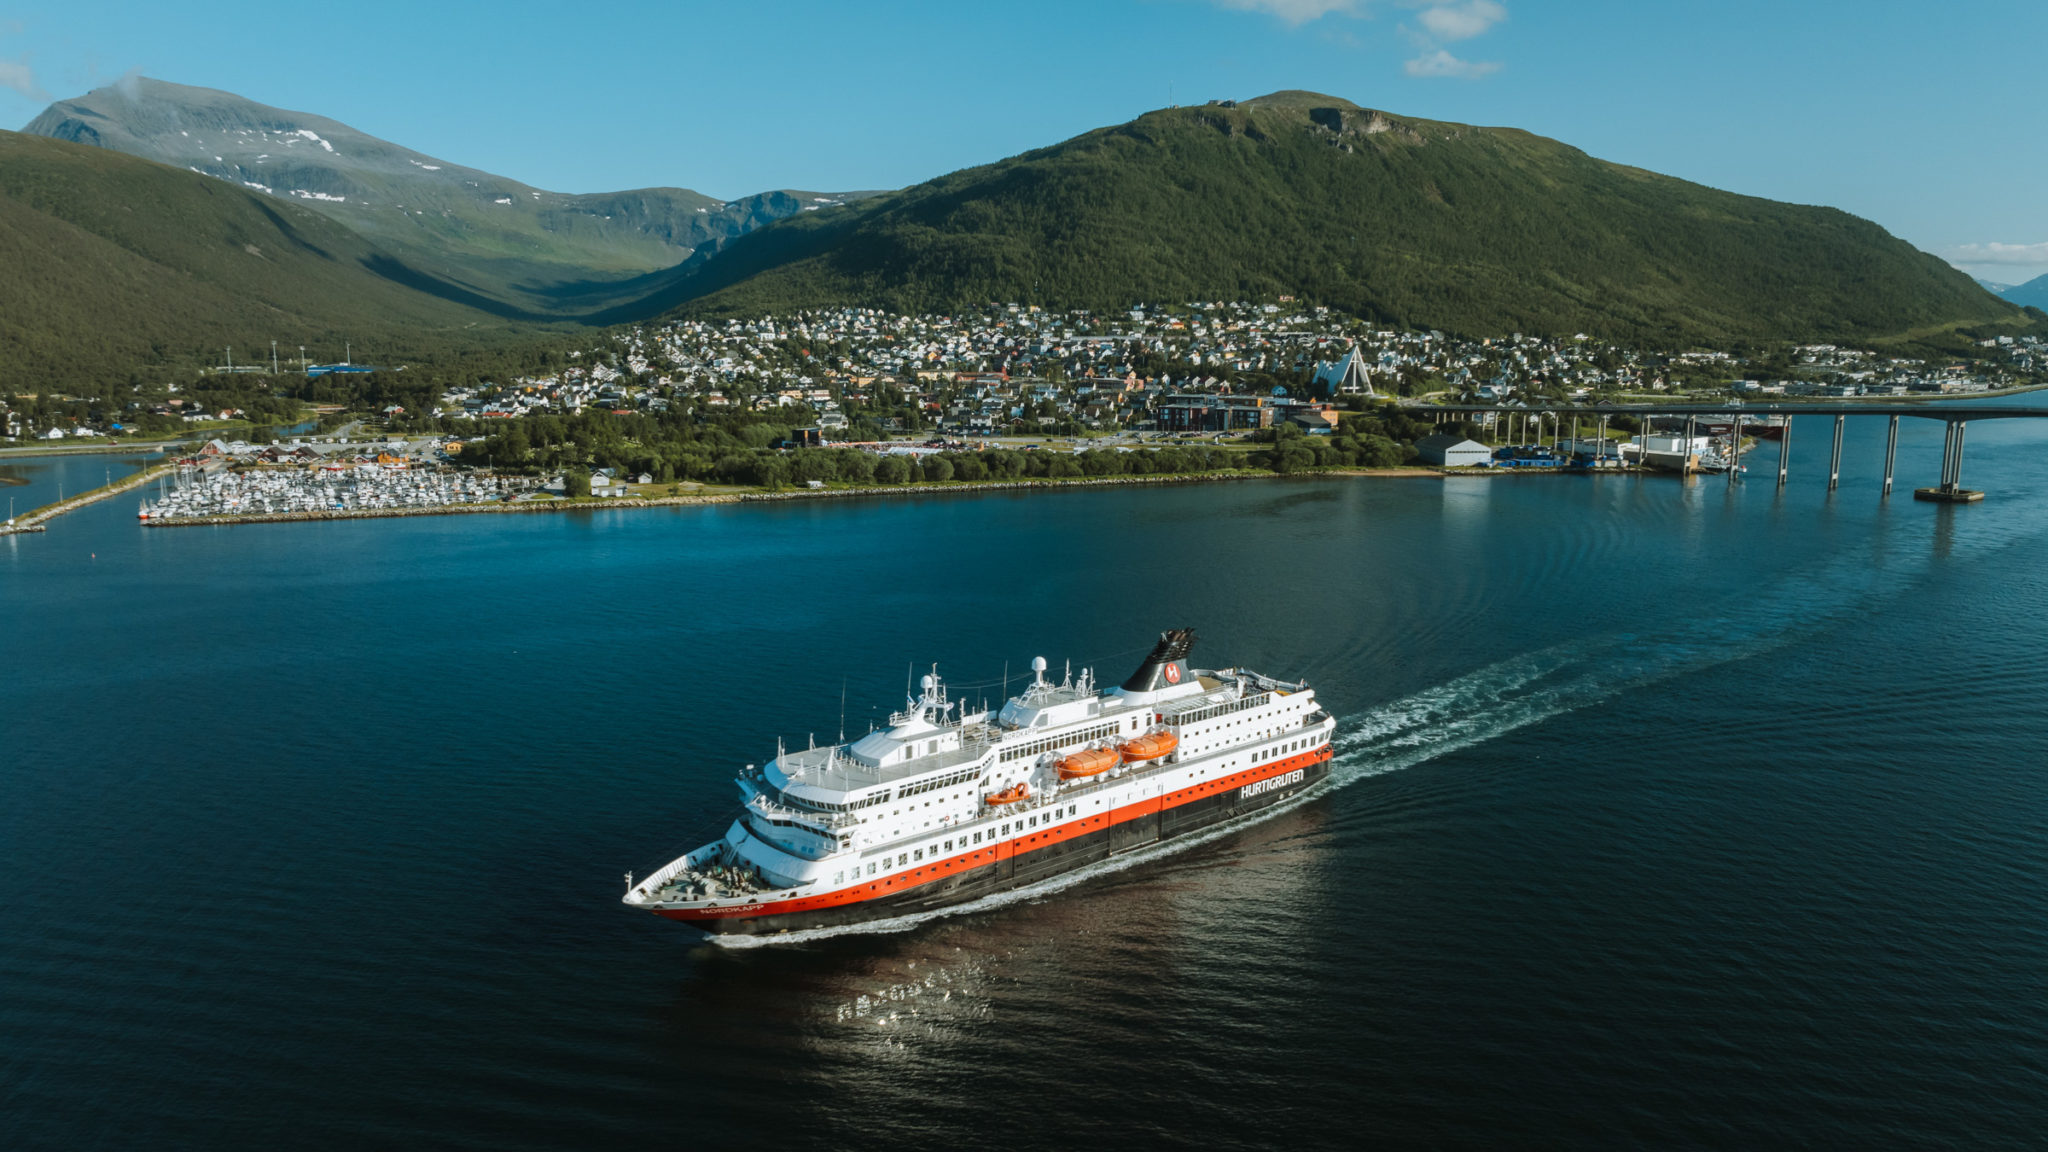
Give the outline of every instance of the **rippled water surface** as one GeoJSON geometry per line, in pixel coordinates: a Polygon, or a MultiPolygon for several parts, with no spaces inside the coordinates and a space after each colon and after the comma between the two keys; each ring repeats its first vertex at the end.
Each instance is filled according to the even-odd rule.
{"type": "MultiPolygon", "coordinates": [[[[1351,479],[646,511],[142,530],[115,500],[0,547],[0,1143],[45,1148],[332,1147],[1062,1146],[1110,1138],[1236,1149],[1288,1145],[2033,1146],[2048,1110],[2048,425],[1976,425],[1964,478],[1991,498],[1966,509],[1876,499],[1882,421],[1852,420],[1842,491],[1824,493],[1821,420],[1798,429],[1792,487],[1654,478],[1351,479]],[[654,868],[721,827],[736,767],[813,736],[859,730],[894,706],[910,664],[937,661],[962,694],[993,696],[1037,654],[1120,678],[1162,627],[1199,628],[1198,658],[1311,678],[1343,724],[1334,786],[1268,820],[1041,895],[899,928],[726,949],[618,904],[624,871],[654,868]]],[[[1901,480],[1932,481],[1940,426],[1906,423],[1901,480]]]]}

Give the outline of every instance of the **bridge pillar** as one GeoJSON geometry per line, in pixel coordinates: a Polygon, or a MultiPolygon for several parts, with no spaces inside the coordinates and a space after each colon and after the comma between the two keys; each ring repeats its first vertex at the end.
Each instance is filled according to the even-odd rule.
{"type": "Polygon", "coordinates": [[[1838,488],[1840,464],[1846,416],[1838,415],[1834,419],[1833,435],[1828,490],[1833,491],[1838,488]]]}
{"type": "Polygon", "coordinates": [[[1692,445],[1696,432],[1696,417],[1688,416],[1685,423],[1684,430],[1685,441],[1681,453],[1681,476],[1690,475],[1694,472],[1692,449],[1692,445]]]}
{"type": "Polygon", "coordinates": [[[1793,419],[1789,415],[1784,417],[1781,427],[1777,485],[1781,489],[1786,485],[1789,465],[1789,450],[1793,419]]]}
{"type": "Polygon", "coordinates": [[[1982,501],[1984,494],[1980,491],[1961,488],[1960,479],[1966,420],[1951,419],[1947,421],[1944,447],[1941,480],[1938,487],[1915,489],[1915,499],[1951,503],[1968,503],[1982,501]]]}
{"type": "Polygon", "coordinates": [[[1889,418],[1881,497],[1888,498],[1891,493],[1893,485],[1894,470],[1900,418],[1897,414],[1893,414],[1889,418]]]}
{"type": "Polygon", "coordinates": [[[1727,465],[1727,481],[1729,486],[1734,486],[1740,466],[1741,452],[1742,418],[1740,413],[1732,413],[1730,417],[1730,441],[1727,465]]]}

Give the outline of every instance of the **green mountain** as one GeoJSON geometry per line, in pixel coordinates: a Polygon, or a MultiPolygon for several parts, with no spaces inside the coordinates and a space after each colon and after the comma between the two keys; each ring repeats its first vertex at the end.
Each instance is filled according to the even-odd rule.
{"type": "Polygon", "coordinates": [[[222,181],[113,152],[27,135],[0,131],[0,302],[0,390],[37,391],[124,380],[144,364],[170,368],[219,363],[226,345],[247,362],[267,357],[269,340],[293,352],[303,343],[315,357],[339,358],[346,339],[369,356],[386,355],[400,342],[407,352],[475,347],[503,339],[510,326],[495,315],[407,287],[372,270],[389,255],[321,213],[222,181]]]}
{"type": "Polygon", "coordinates": [[[1396,117],[1316,93],[1283,92],[1251,101],[1164,110],[984,167],[971,168],[837,211],[788,219],[740,238],[674,284],[669,299],[695,314],[725,314],[851,302],[916,311],[1003,300],[1112,310],[1133,302],[1296,295],[1393,323],[1478,334],[1584,332],[1667,344],[1725,339],[1935,337],[1951,326],[2020,321],[2018,309],[1872,223],[1839,211],[1742,196],[1602,160],[1529,132],[1396,117]]]}
{"type": "Polygon", "coordinates": [[[132,78],[47,107],[23,131],[139,156],[213,177],[327,214],[376,244],[389,257],[386,272],[419,288],[516,314],[568,315],[619,307],[666,282],[658,275],[768,222],[864,195],[772,191],[729,202],[677,187],[582,195],[554,193],[406,149],[326,118],[270,107],[233,94],[144,78],[132,78]]]}

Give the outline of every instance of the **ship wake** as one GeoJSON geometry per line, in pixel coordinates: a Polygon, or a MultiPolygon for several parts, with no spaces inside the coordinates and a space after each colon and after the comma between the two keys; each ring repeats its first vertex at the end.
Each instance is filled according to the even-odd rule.
{"type": "Polygon", "coordinates": [[[1487,740],[1561,709],[1561,705],[1539,705],[1540,713],[1531,711],[1529,702],[1543,698],[1529,691],[1572,660],[1564,650],[1553,650],[1497,665],[1380,708],[1339,729],[1332,775],[1322,784],[1288,800],[1197,832],[1125,853],[1034,884],[939,909],[853,924],[791,931],[768,936],[710,936],[708,940],[728,949],[795,944],[848,935],[906,932],[934,919],[986,911],[1030,901],[1221,839],[1252,825],[1301,806],[1335,788],[1419,762],[1455,748],[1487,740]]]}
{"type": "MultiPolygon", "coordinates": [[[[805,942],[852,934],[904,932],[937,918],[986,911],[1032,900],[1211,842],[1367,779],[1413,767],[1605,700],[1620,693],[1775,650],[1881,609],[1913,588],[1932,562],[1924,547],[1888,547],[1881,536],[1777,582],[1691,614],[1669,628],[1583,637],[1512,658],[1357,714],[1341,724],[1334,738],[1332,772],[1322,784],[1286,801],[1196,833],[1123,854],[1041,882],[954,906],[887,919],[759,937],[725,936],[711,938],[728,949],[805,942]]],[[[2004,533],[1976,543],[1995,549],[2035,534],[2004,533]]]]}

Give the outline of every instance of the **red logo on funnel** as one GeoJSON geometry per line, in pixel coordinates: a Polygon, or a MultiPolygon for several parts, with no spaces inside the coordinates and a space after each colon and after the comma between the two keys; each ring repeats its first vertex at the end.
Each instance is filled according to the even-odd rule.
{"type": "Polygon", "coordinates": [[[1164,674],[1166,681],[1170,684],[1177,684],[1181,678],[1181,673],[1177,664],[1169,664],[1165,667],[1164,674]]]}

